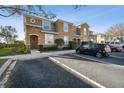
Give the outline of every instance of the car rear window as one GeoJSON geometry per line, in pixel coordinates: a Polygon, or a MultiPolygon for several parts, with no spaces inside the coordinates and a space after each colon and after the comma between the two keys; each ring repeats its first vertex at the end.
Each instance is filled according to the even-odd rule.
{"type": "Polygon", "coordinates": [[[120,42],[115,42],[115,44],[120,44],[120,42]]]}
{"type": "Polygon", "coordinates": [[[97,44],[98,48],[104,48],[105,46],[105,44],[97,44]]]}
{"type": "Polygon", "coordinates": [[[111,44],[114,44],[114,42],[111,42],[111,44]]]}

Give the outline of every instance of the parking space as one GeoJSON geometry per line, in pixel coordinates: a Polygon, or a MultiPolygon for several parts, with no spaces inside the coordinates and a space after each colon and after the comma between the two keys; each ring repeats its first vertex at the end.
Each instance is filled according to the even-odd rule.
{"type": "MultiPolygon", "coordinates": [[[[38,57],[31,59],[23,59],[23,60],[20,58],[12,72],[7,83],[6,84],[5,83],[6,87],[21,88],[82,88],[97,87],[92,83],[94,82],[106,87],[124,87],[124,83],[123,79],[124,75],[124,63],[122,58],[111,57],[97,58],[93,56],[85,55],[81,54],[77,54],[73,52],[69,52],[71,53],[61,53],[52,55],[52,53],[48,55],[47,53],[45,56],[43,56],[39,55],[38,57]],[[51,57],[57,60],[67,68],[62,67],[62,66],[57,64],[48,58],[51,57]],[[81,75],[77,75],[75,72],[79,73],[81,75]],[[94,81],[92,82],[89,81],[94,81]]],[[[111,55],[113,55],[112,52],[111,55]]]]}
{"type": "Polygon", "coordinates": [[[105,63],[118,65],[123,66],[124,66],[124,58],[123,57],[113,56],[110,55],[110,57],[97,58],[94,56],[87,55],[81,54],[72,53],[74,54],[72,55],[78,55],[82,57],[87,59],[91,59],[97,61],[101,61],[105,63]]]}
{"type": "Polygon", "coordinates": [[[124,52],[114,52],[110,53],[112,56],[123,57],[124,57],[124,52]]]}
{"type": "Polygon", "coordinates": [[[91,88],[92,86],[85,82],[81,80],[69,72],[57,65],[51,61],[46,57],[46,58],[35,59],[23,61],[18,61],[9,78],[8,82],[6,83],[6,87],[21,88],[51,88],[51,87],[56,88],[73,88],[71,87],[76,88],[91,88]]]}
{"type": "MultiPolygon", "coordinates": [[[[70,54],[66,55],[60,56],[55,56],[51,57],[59,61],[60,63],[65,65],[87,77],[96,82],[106,87],[124,87],[123,76],[124,78],[124,67],[118,66],[117,65],[112,63],[112,60],[111,63],[106,61],[107,62],[103,61],[104,62],[90,60],[83,58],[70,54]]],[[[89,57],[86,55],[80,55],[82,56],[89,57]]],[[[88,56],[94,58],[96,57],[88,56]]],[[[113,58],[108,58],[111,59],[113,58]]],[[[106,59],[105,57],[104,59],[106,59]]]]}

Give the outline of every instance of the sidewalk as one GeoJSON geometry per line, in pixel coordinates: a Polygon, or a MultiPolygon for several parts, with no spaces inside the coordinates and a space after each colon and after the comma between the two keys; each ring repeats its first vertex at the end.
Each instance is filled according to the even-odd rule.
{"type": "Polygon", "coordinates": [[[63,51],[58,51],[46,52],[42,52],[42,53],[35,51],[31,52],[31,54],[27,54],[19,55],[8,56],[0,57],[0,59],[6,59],[15,57],[16,58],[20,60],[26,60],[33,59],[46,57],[51,55],[64,54],[70,53],[74,53],[74,50],[65,50],[63,51]]]}

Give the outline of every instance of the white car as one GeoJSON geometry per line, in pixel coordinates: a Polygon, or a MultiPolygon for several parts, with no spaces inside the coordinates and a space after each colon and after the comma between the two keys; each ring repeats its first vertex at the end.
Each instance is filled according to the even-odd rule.
{"type": "Polygon", "coordinates": [[[108,43],[110,44],[109,45],[118,47],[122,47],[124,50],[124,44],[123,44],[118,41],[112,41],[108,43]]]}

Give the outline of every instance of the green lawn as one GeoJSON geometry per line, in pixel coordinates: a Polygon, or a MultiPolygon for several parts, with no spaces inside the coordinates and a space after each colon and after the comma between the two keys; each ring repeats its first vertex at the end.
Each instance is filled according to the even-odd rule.
{"type": "Polygon", "coordinates": [[[0,51],[0,56],[5,56],[13,54],[12,53],[12,48],[1,48],[0,51]]]}

